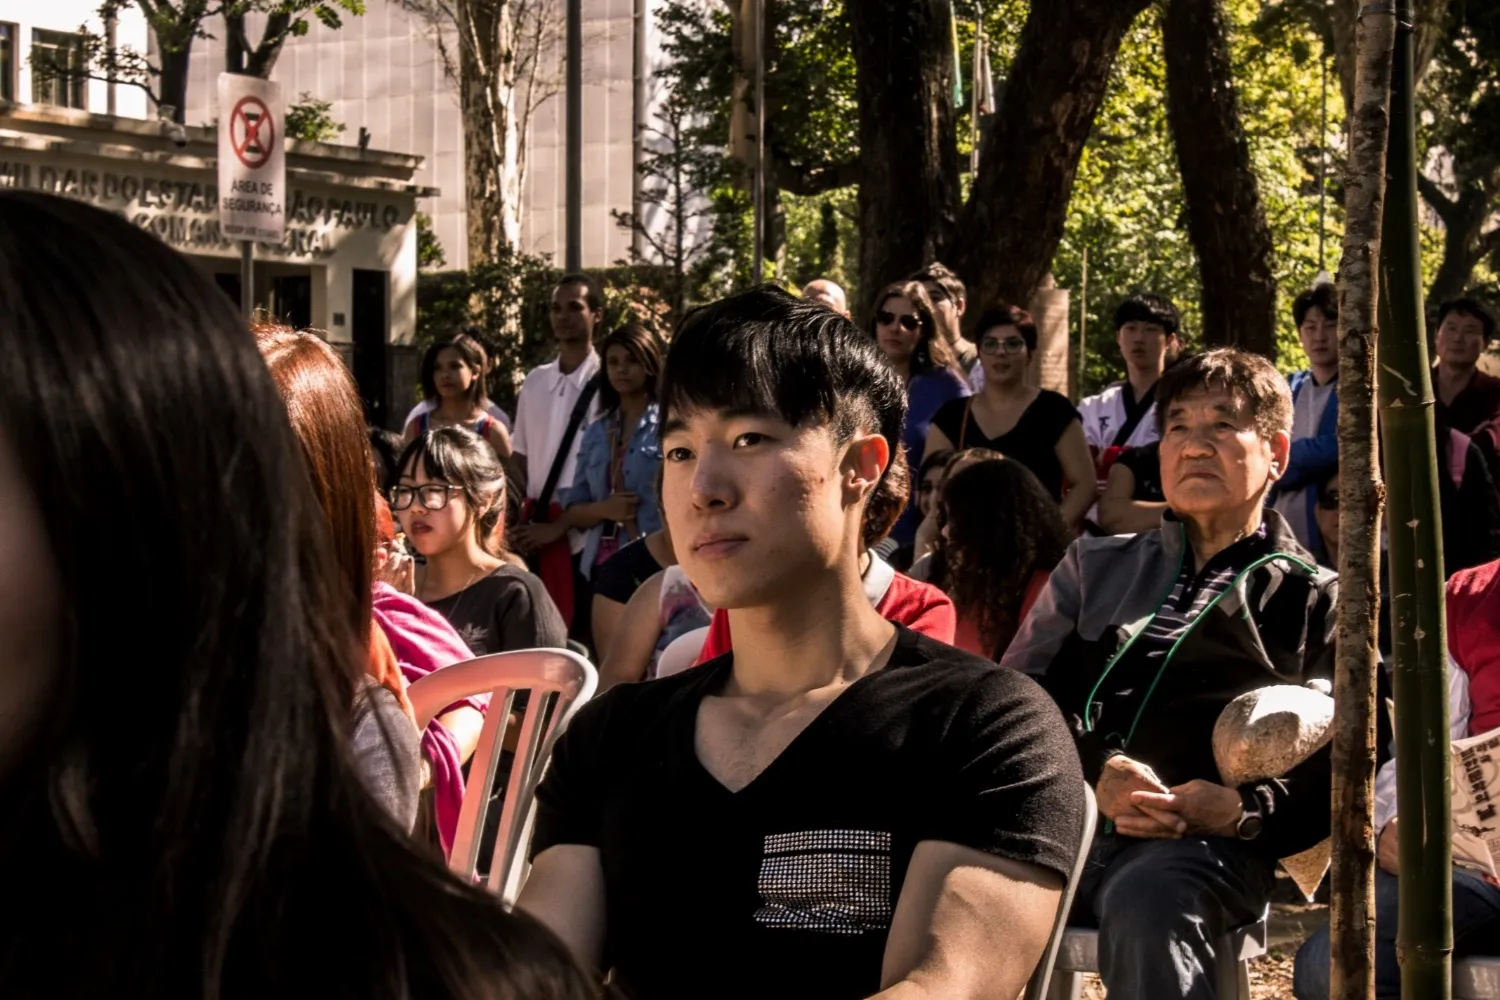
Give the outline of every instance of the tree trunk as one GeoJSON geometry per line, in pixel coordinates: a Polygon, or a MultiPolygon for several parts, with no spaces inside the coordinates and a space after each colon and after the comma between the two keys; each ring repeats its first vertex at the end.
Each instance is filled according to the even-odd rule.
{"type": "Polygon", "coordinates": [[[1237,105],[1221,0],[1171,0],[1163,19],[1163,32],[1168,116],[1183,183],[1189,235],[1197,255],[1201,280],[1202,338],[1206,345],[1238,347],[1276,359],[1276,284],[1272,263],[1273,246],[1237,105]]]}
{"type": "Polygon", "coordinates": [[[1331,1000],[1367,1000],[1374,997],[1374,844],[1372,818],[1378,671],[1379,532],[1382,498],[1376,449],[1374,394],[1377,377],[1376,323],[1380,286],[1378,273],[1388,139],[1388,111],[1395,13],[1366,15],[1357,36],[1357,102],[1351,105],[1352,140],[1345,186],[1346,226],[1338,277],[1340,506],[1339,549],[1340,594],[1336,610],[1335,731],[1332,743],[1331,1000]]]}
{"type": "Polygon", "coordinates": [[[249,41],[244,13],[225,13],[226,46],[226,68],[228,72],[254,76],[264,79],[269,79],[291,28],[291,14],[278,10],[269,15],[259,43],[252,48],[249,41]]]}
{"type": "MultiPolygon", "coordinates": [[[[1356,41],[1358,13],[1368,0],[1333,0],[1328,5],[1328,28],[1333,40],[1333,51],[1345,109],[1356,106],[1356,41]]],[[[1415,85],[1419,86],[1445,33],[1445,23],[1450,0],[1418,0],[1414,5],[1414,19],[1416,34],[1413,71],[1415,85]]],[[[1352,120],[1351,114],[1346,120],[1346,128],[1352,120]]]]}
{"type": "Polygon", "coordinates": [[[191,49],[190,44],[185,44],[170,51],[162,45],[159,57],[160,63],[160,73],[158,87],[158,105],[173,107],[172,119],[179,124],[185,123],[185,113],[189,76],[189,68],[191,49]]]}
{"type": "Polygon", "coordinates": [[[518,243],[520,230],[518,163],[518,144],[514,116],[514,23],[509,0],[459,0],[455,9],[458,32],[458,78],[464,141],[469,266],[473,267],[499,260],[507,247],[518,243]]]}
{"type": "MultiPolygon", "coordinates": [[[[1033,0],[1006,83],[1001,105],[982,141],[979,171],[958,225],[956,264],[970,287],[970,315],[978,316],[978,309],[999,302],[1027,303],[1049,270],[1063,231],[1080,157],[1109,82],[1110,73],[1126,30],[1147,4],[1146,0],[1033,0]]],[[[869,148],[864,149],[865,166],[870,168],[869,148]]]]}
{"type": "Polygon", "coordinates": [[[1463,184],[1456,199],[1448,198],[1434,183],[1419,174],[1418,183],[1423,198],[1441,219],[1444,227],[1444,253],[1427,294],[1428,314],[1433,314],[1442,302],[1461,296],[1468,287],[1474,268],[1500,244],[1500,229],[1484,235],[1483,227],[1492,212],[1495,201],[1494,189],[1500,187],[1495,178],[1487,178],[1485,183],[1471,182],[1463,184]]]}
{"type": "Polygon", "coordinates": [[[855,318],[864,319],[884,284],[904,278],[946,252],[959,204],[958,160],[954,120],[951,10],[948,0],[863,0],[849,5],[857,71],[861,173],[857,204],[861,236],[857,270],[859,294],[855,318]]]}
{"type": "MultiPolygon", "coordinates": [[[[1423,316],[1416,184],[1414,42],[1410,29],[1397,33],[1393,62],[1388,167],[1389,187],[1382,238],[1381,269],[1383,283],[1379,390],[1389,508],[1389,567],[1395,698],[1399,708],[1396,732],[1398,803],[1401,826],[1399,850],[1400,916],[1396,943],[1406,1000],[1446,1000],[1450,995],[1452,936],[1451,803],[1443,560],[1433,396],[1423,316]]],[[[1410,0],[1398,0],[1397,22],[1410,20],[1410,0]]]]}

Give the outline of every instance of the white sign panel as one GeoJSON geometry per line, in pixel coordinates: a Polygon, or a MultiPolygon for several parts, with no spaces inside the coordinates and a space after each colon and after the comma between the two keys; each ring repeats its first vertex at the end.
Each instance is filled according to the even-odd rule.
{"type": "Polygon", "coordinates": [[[220,227],[227,238],[280,244],[285,235],[285,197],[284,112],[279,84],[255,77],[225,72],[218,78],[218,183],[220,227]]]}

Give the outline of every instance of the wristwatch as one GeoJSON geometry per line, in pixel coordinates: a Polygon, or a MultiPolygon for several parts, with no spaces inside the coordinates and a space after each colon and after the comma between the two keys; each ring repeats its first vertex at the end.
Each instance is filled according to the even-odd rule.
{"type": "Polygon", "coordinates": [[[1263,826],[1263,818],[1259,802],[1252,793],[1242,793],[1242,814],[1236,825],[1236,835],[1240,840],[1247,841],[1256,839],[1261,833],[1263,826]]]}

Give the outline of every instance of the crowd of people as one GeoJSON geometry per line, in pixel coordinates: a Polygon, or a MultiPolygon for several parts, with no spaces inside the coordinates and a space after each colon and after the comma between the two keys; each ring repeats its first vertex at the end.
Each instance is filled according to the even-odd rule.
{"type": "MultiPolygon", "coordinates": [[[[1224,933],[1264,914],[1280,868],[1299,874],[1328,838],[1331,766],[1326,738],[1290,747],[1222,737],[1240,705],[1284,691],[1330,706],[1338,555],[1337,298],[1326,284],[1297,296],[1291,313],[1311,367],[1287,379],[1266,359],[1230,348],[1188,353],[1174,304],[1149,292],[1123,299],[1114,314],[1123,378],[1079,403],[1035,384],[1036,322],[1015,304],[968,316],[965,284],[938,261],[881,289],[862,328],[834,282],[746,291],[689,312],[666,346],[635,325],[605,331],[600,290],[586,274],[563,276],[551,297],[556,358],[526,374],[512,418],[490,399],[494,355],[480,330],[453,331],[422,360],[423,399],[398,436],[366,425],[353,377],[321,336],[265,321],[248,330],[212,282],[151,236],[91,208],[38,194],[0,193],[0,488],[12,512],[0,528],[0,627],[17,655],[0,682],[0,780],[14,803],[0,835],[23,865],[0,956],[5,995],[263,995],[559,997],[626,996],[1011,997],[1033,973],[1080,850],[1089,857],[1069,921],[1099,928],[1099,973],[1118,1000],[1215,997],[1224,933]],[[408,684],[472,656],[540,647],[573,648],[598,664],[601,691],[563,732],[538,793],[530,872],[513,911],[445,870],[488,700],[463,699],[418,730],[408,684]],[[1088,784],[1102,821],[1092,844],[1079,844],[1088,784]],[[90,962],[51,962],[59,941],[90,962]]],[[[1445,303],[1437,324],[1438,447],[1450,597],[1454,738],[1500,727],[1500,381],[1476,369],[1494,321],[1478,301],[1445,303]]],[[[1380,714],[1378,988],[1395,997],[1396,850],[1390,719],[1380,714]]],[[[1459,953],[1500,943],[1500,885],[1455,868],[1455,939],[1459,953]]],[[[1326,930],[1298,954],[1297,997],[1328,996],[1326,930]]]]}

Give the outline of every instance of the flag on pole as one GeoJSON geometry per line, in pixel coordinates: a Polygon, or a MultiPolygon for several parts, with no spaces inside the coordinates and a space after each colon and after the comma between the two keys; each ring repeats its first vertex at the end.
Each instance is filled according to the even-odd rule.
{"type": "Polygon", "coordinates": [[[995,92],[989,52],[989,43],[987,37],[981,35],[975,42],[979,52],[974,83],[977,93],[977,110],[980,115],[993,115],[997,110],[995,92]]]}
{"type": "Polygon", "coordinates": [[[955,109],[964,107],[962,69],[962,65],[957,28],[957,17],[951,0],[950,1],[950,32],[952,47],[954,81],[953,98],[955,109]]]}

